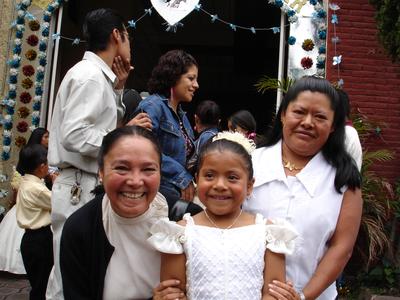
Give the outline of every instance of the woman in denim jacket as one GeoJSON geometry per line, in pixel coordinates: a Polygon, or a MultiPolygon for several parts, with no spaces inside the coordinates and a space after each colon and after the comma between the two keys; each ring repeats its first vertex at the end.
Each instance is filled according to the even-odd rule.
{"type": "Polygon", "coordinates": [[[187,169],[186,164],[188,160],[194,153],[194,134],[188,119],[180,104],[191,102],[195,92],[199,87],[197,80],[198,76],[198,65],[195,59],[189,54],[181,50],[172,50],[160,57],[158,63],[154,69],[148,83],[148,88],[151,95],[139,103],[137,110],[139,112],[146,112],[152,120],[152,131],[157,137],[161,145],[162,151],[162,175],[160,188],[160,192],[166,197],[169,208],[169,215],[171,219],[177,220],[186,212],[196,213],[201,210],[196,205],[190,202],[194,199],[195,190],[192,180],[194,179],[187,169]]]}

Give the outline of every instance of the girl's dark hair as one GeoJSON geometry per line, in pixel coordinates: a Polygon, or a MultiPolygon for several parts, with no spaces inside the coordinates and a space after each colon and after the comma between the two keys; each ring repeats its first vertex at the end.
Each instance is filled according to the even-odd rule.
{"type": "Polygon", "coordinates": [[[36,169],[42,164],[47,162],[47,149],[40,144],[31,144],[23,147],[19,154],[19,159],[18,163],[17,170],[21,175],[29,174],[33,174],[36,169]]]}
{"type": "Polygon", "coordinates": [[[270,135],[266,142],[259,146],[268,146],[275,145],[278,141],[282,139],[282,126],[281,117],[282,113],[286,111],[290,103],[296,100],[299,94],[305,91],[318,92],[327,96],[330,101],[331,108],[334,112],[334,116],[333,125],[334,131],[330,134],[328,139],[322,148],[322,152],[325,158],[332,166],[336,168],[335,184],[335,188],[340,194],[340,190],[345,184],[351,189],[359,188],[361,184],[361,176],[350,155],[346,152],[344,143],[345,139],[345,115],[344,106],[342,105],[337,92],[328,80],[311,76],[305,76],[295,82],[289,89],[280,106],[270,135]]]}
{"type": "Polygon", "coordinates": [[[152,94],[157,93],[169,98],[170,96],[170,89],[177,83],[181,76],[186,73],[191,66],[199,67],[197,63],[193,56],[189,54],[182,50],[171,50],[161,56],[157,64],[152,71],[151,77],[148,82],[148,91],[152,94]]]}
{"type": "Polygon", "coordinates": [[[254,117],[249,111],[245,110],[240,110],[230,116],[228,120],[230,121],[234,129],[238,128],[236,127],[238,126],[251,133],[254,132],[255,134],[256,130],[256,121],[254,117]]]}
{"type": "Polygon", "coordinates": [[[254,173],[253,168],[251,156],[244,147],[240,144],[236,142],[229,140],[225,139],[221,139],[214,141],[211,139],[203,146],[199,154],[197,166],[197,174],[202,166],[205,156],[211,152],[216,151],[221,152],[225,151],[229,151],[238,155],[241,157],[246,167],[248,172],[248,177],[250,181],[253,177],[254,173]]]}
{"type": "Polygon", "coordinates": [[[220,109],[217,103],[211,100],[205,100],[201,102],[200,102],[196,109],[195,113],[200,120],[201,123],[206,126],[211,127],[218,127],[220,119],[220,109]]]}
{"type": "Polygon", "coordinates": [[[40,144],[41,144],[42,138],[44,135],[45,134],[49,132],[44,128],[40,127],[39,127],[32,131],[31,135],[27,143],[27,145],[40,144]]]}
{"type": "Polygon", "coordinates": [[[119,13],[114,10],[107,8],[101,8],[89,12],[86,16],[84,21],[83,28],[83,34],[84,38],[87,42],[87,50],[94,52],[102,51],[106,49],[109,43],[110,35],[114,29],[118,29],[121,34],[121,38],[124,42],[125,36],[122,32],[126,31],[124,24],[124,19],[119,13]]]}
{"type": "Polygon", "coordinates": [[[98,164],[100,169],[104,169],[104,158],[114,146],[117,141],[122,138],[129,136],[139,136],[147,139],[153,144],[154,148],[158,155],[159,159],[159,163],[161,164],[161,149],[159,144],[156,138],[152,132],[142,127],[138,126],[125,126],[116,129],[108,133],[103,139],[101,147],[99,152],[98,159],[98,164]]]}

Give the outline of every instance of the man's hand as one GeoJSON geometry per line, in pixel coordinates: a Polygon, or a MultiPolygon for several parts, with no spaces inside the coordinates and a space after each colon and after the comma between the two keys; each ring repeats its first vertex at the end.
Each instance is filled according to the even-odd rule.
{"type": "Polygon", "coordinates": [[[186,188],[181,190],[181,199],[185,201],[189,202],[193,201],[195,194],[195,188],[193,182],[189,182],[191,183],[186,188]]]}
{"type": "Polygon", "coordinates": [[[124,60],[121,56],[118,56],[114,58],[114,59],[112,67],[112,71],[114,72],[118,79],[118,82],[114,89],[123,89],[125,85],[127,79],[131,70],[135,69],[133,68],[135,67],[131,66],[130,62],[128,59],[124,60]]]}
{"type": "Polygon", "coordinates": [[[126,124],[126,126],[130,126],[134,125],[143,127],[147,129],[152,130],[152,123],[150,118],[147,113],[142,112],[137,115],[126,124]]]}

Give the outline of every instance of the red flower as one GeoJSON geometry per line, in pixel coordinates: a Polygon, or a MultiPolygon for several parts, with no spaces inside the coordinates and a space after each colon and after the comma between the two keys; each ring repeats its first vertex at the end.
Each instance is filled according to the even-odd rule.
{"type": "Polygon", "coordinates": [[[29,126],[27,122],[23,121],[20,121],[17,125],[17,130],[22,133],[23,133],[27,131],[29,126]]]}
{"type": "Polygon", "coordinates": [[[20,96],[20,101],[25,104],[30,103],[32,99],[31,95],[27,92],[22,92],[20,96]]]}
{"type": "Polygon", "coordinates": [[[311,68],[313,64],[313,60],[309,57],[303,57],[301,60],[301,64],[304,70],[305,69],[309,69],[311,68]]]}
{"type": "Polygon", "coordinates": [[[28,77],[32,76],[35,72],[35,70],[33,66],[31,65],[27,65],[23,66],[22,70],[24,75],[28,77]]]}
{"type": "Polygon", "coordinates": [[[26,40],[29,45],[33,47],[34,47],[38,44],[39,40],[37,36],[34,34],[33,34],[29,36],[26,40]]]}

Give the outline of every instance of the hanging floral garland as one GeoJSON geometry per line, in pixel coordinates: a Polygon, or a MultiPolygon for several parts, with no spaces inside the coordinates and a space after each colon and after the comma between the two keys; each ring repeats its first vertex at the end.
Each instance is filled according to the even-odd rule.
{"type": "MultiPolygon", "coordinates": [[[[326,21],[327,14],[321,3],[321,0],[309,0],[309,3],[314,6],[314,11],[311,17],[313,22],[316,24],[318,41],[317,39],[315,42],[311,39],[307,39],[303,41],[302,48],[306,51],[312,51],[316,45],[318,48],[318,55],[316,59],[317,75],[325,76],[325,65],[326,55],[325,57],[326,47],[325,45],[326,41],[326,36],[327,32],[326,21]]],[[[296,12],[286,1],[280,0],[269,0],[269,3],[273,4],[281,9],[288,16],[288,20],[291,24],[297,22],[298,18],[296,12]]],[[[311,68],[314,63],[312,58],[308,56],[301,58],[301,66],[305,69],[311,68]]],[[[296,45],[296,38],[290,35],[287,41],[289,45],[296,45]]]]}
{"type": "Polygon", "coordinates": [[[2,100],[1,103],[4,107],[6,112],[2,121],[4,129],[3,136],[3,147],[1,156],[2,160],[8,160],[10,157],[10,143],[12,136],[11,130],[13,126],[13,116],[15,112],[14,108],[16,103],[16,85],[18,81],[18,68],[20,67],[22,46],[22,42],[23,34],[25,30],[25,17],[27,13],[27,9],[31,4],[31,0],[22,0],[17,6],[17,16],[15,21],[12,26],[16,29],[14,42],[13,55],[12,59],[8,61],[10,68],[8,82],[9,86],[8,87],[8,94],[5,99],[2,100]]]}

